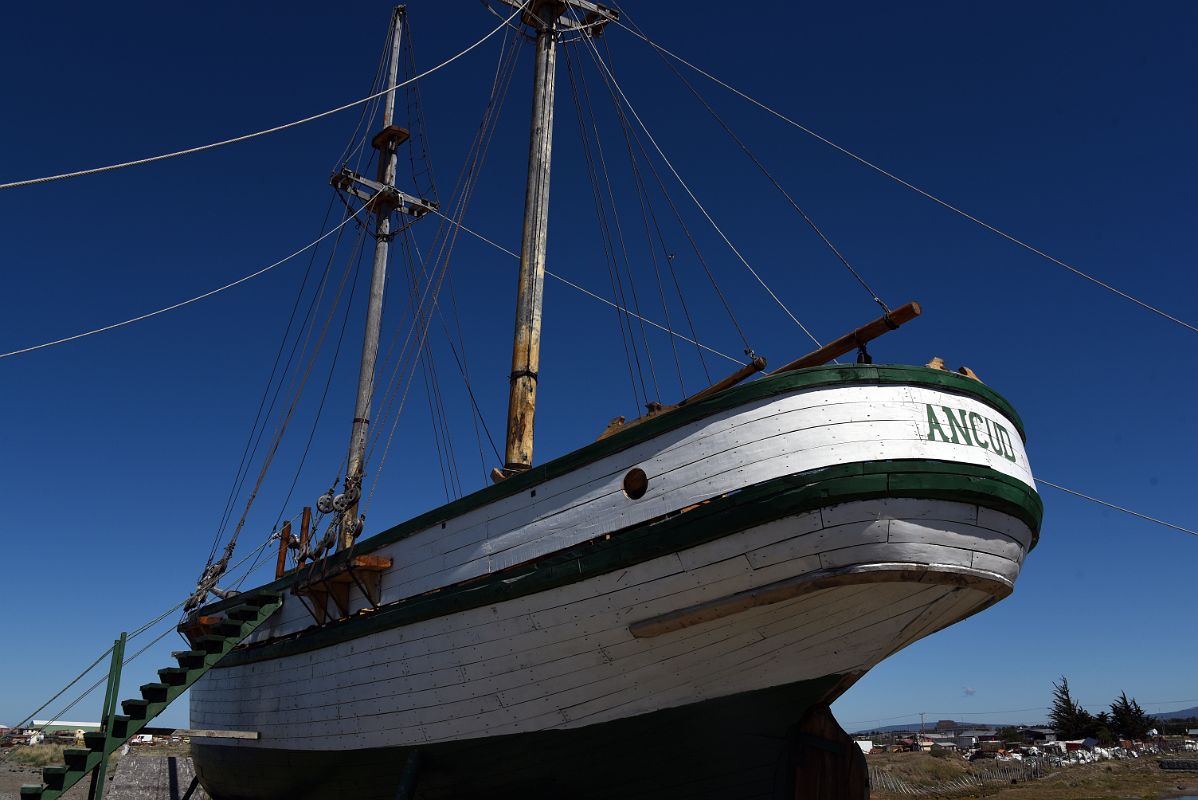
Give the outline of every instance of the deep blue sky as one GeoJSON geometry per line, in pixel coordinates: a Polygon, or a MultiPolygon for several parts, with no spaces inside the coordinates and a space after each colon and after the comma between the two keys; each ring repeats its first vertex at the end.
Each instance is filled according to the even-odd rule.
{"type": "MultiPolygon", "coordinates": [[[[1194,323],[1197,170],[1193,4],[1079,3],[756,5],[750,15],[713,3],[627,8],[651,36],[830,138],[1027,241],[1194,323]]],[[[56,690],[122,629],[133,629],[186,594],[201,567],[305,265],[301,259],[235,291],[123,330],[0,362],[0,482],[8,491],[0,572],[0,722],[13,723],[56,690]]],[[[1021,410],[1037,475],[1193,527],[1195,334],[1142,311],[924,200],[696,77],[697,86],[891,304],[920,299],[925,317],[874,347],[878,362],[968,364],[1021,410]]],[[[104,164],[221,139],[326,109],[367,93],[389,12],[387,3],[181,6],[14,5],[0,33],[0,182],[104,164]]],[[[269,263],[316,237],[329,198],[327,176],[358,118],[350,111],[299,129],[186,159],[0,194],[5,294],[0,351],[72,334],[190,297],[269,263]]],[[[1097,708],[1124,689],[1152,711],[1198,704],[1191,668],[1198,654],[1191,615],[1196,540],[1044,489],[1046,524],[1011,599],[909,648],[870,672],[834,709],[848,728],[928,718],[1040,720],[1056,676],[1068,674],[1076,697],[1097,708]]],[[[606,36],[629,96],[682,173],[740,249],[800,319],[825,341],[876,315],[870,301],[644,44],[615,28],[606,36]]],[[[613,311],[550,280],[547,285],[537,461],[588,443],[615,414],[635,414],[613,311]]],[[[501,437],[514,284],[513,261],[475,241],[461,240],[451,267],[476,391],[490,428],[501,437]]],[[[560,79],[549,267],[601,293],[610,293],[563,62],[560,79]]],[[[433,158],[444,200],[481,115],[498,51],[498,39],[422,83],[433,158]]],[[[507,246],[518,247],[531,54],[525,52],[467,222],[507,246]]],[[[369,518],[371,533],[445,500],[421,384],[415,385],[369,518]]],[[[808,350],[808,342],[729,254],[675,185],[671,187],[755,349],[779,364],[808,350]]],[[[348,436],[359,319],[354,315],[328,406],[288,516],[328,487],[348,436]]],[[[425,68],[479,38],[496,23],[478,3],[411,3],[409,13],[417,64],[425,68]]],[[[329,367],[322,360],[244,537],[250,547],[263,539],[279,512],[329,367]]],[[[702,340],[733,355],[743,348],[677,232],[670,239],[702,340]]],[[[483,481],[467,404],[451,358],[437,332],[439,371],[467,491],[483,481]]],[[[634,194],[623,205],[645,311],[659,320],[634,194]]],[[[617,182],[628,171],[609,104],[597,80],[590,84],[617,182]]],[[[665,336],[649,335],[667,403],[679,393],[665,336]]],[[[128,671],[125,695],[167,663],[171,637],[128,671]]],[[[684,353],[688,390],[702,383],[693,353],[684,353]]],[[[68,716],[96,717],[97,697],[68,716]]],[[[165,721],[184,724],[183,705],[165,721]]]]}

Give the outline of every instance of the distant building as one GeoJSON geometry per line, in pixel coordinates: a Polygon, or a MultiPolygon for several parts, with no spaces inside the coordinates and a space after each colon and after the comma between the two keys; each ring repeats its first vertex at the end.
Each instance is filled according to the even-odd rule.
{"type": "Polygon", "coordinates": [[[1057,740],[1057,732],[1053,729],[1045,727],[1020,728],[1019,733],[1023,740],[1032,744],[1041,744],[1057,740]]]}
{"type": "Polygon", "coordinates": [[[34,728],[41,729],[44,733],[49,734],[61,731],[74,731],[81,730],[85,732],[99,731],[101,727],[98,722],[81,722],[57,720],[34,720],[32,724],[34,728]]]}
{"type": "Polygon", "coordinates": [[[1198,728],[1190,728],[1186,730],[1186,736],[1193,736],[1198,737],[1198,728]]]}
{"type": "Polygon", "coordinates": [[[855,740],[855,742],[865,755],[869,755],[875,746],[872,740],[855,740]]]}

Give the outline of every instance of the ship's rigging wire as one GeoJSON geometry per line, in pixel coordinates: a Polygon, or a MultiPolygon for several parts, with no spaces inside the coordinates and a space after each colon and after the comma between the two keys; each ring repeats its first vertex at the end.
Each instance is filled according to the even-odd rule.
{"type": "Polygon", "coordinates": [[[996,235],[1144,309],[1198,334],[1198,326],[1185,321],[1098,278],[1054,256],[979,218],[829,139],[751,96],[661,45],[619,20],[614,20],[617,24],[653,48],[675,60],[762,110],[830,147],[866,167],[996,235]]]}
{"type": "MultiPolygon", "coordinates": [[[[643,320],[648,324],[664,332],[669,333],[714,355],[719,356],[733,363],[743,366],[745,362],[737,358],[677,332],[671,332],[668,328],[647,317],[643,320]]],[[[519,254],[465,225],[451,220],[439,211],[435,209],[431,212],[448,220],[462,231],[475,238],[508,255],[518,259],[519,254]]],[[[612,301],[546,268],[546,275],[598,301],[608,305],[615,306],[612,301]]],[[[625,309],[619,309],[627,313],[633,313],[625,309]]]]}
{"type": "Polygon", "coordinates": [[[17,188],[103,173],[189,155],[265,136],[315,121],[366,103],[402,88],[407,84],[428,76],[451,64],[476,49],[506,27],[508,23],[522,12],[525,4],[521,4],[514,13],[478,40],[469,46],[416,76],[395,86],[325,111],[265,129],[202,145],[171,152],[103,166],[29,179],[0,183],[0,190],[17,188]]]}
{"type": "MultiPolygon", "coordinates": [[[[18,730],[29,730],[25,726],[92,671],[114,650],[111,644],[86,668],[34,711],[24,717],[6,733],[0,736],[0,742],[7,740],[18,730]]],[[[107,675],[92,684],[66,706],[50,716],[48,721],[33,730],[41,732],[56,720],[63,717],[107,680],[107,675]]],[[[185,599],[162,612],[127,635],[127,641],[132,641],[151,629],[186,604],[185,599]]],[[[172,632],[173,628],[169,628],[148,644],[121,662],[125,666],[144,653],[172,632]]],[[[259,553],[278,538],[273,533],[254,551],[248,554],[230,568],[230,572],[234,572],[249,559],[259,553]]],[[[3,761],[17,749],[13,747],[0,755],[0,761],[3,761]]],[[[242,576],[241,581],[250,574],[251,569],[242,576]]]]}
{"type": "Polygon", "coordinates": [[[664,163],[715,231],[741,263],[774,301],[799,328],[809,338],[819,347],[821,343],[793,313],[752,266],[711,215],[673,165],[636,110],[593,42],[589,37],[582,37],[597,65],[605,73],[626,107],[664,163]]]}
{"type": "Polygon", "coordinates": [[[0,354],[0,359],[7,358],[74,341],[116,329],[179,309],[216,295],[262,275],[286,263],[319,244],[337,232],[356,217],[356,213],[347,218],[337,226],[301,248],[265,267],[221,286],[180,302],[118,322],[70,336],[64,337],[0,354]]]}
{"type": "Polygon", "coordinates": [[[1081,492],[1047,480],[1037,476],[1035,479],[1037,483],[1046,485],[1063,492],[1105,507],[1147,521],[1187,534],[1198,536],[1198,531],[1145,514],[1086,494],[1081,492]]]}
{"type": "MultiPolygon", "coordinates": [[[[314,248],[311,252],[300,287],[298,291],[266,383],[239,462],[212,544],[207,560],[210,564],[219,546],[219,542],[244,480],[243,475],[248,469],[248,461],[252,460],[251,450],[255,442],[255,434],[259,427],[266,404],[295,320],[295,316],[305,292],[318,250],[314,248]]],[[[332,193],[319,231],[324,231],[327,226],[336,195],[332,193]]],[[[283,374],[290,370],[295,350],[294,343],[283,374]]],[[[310,306],[305,315],[305,322],[312,311],[310,306]]],[[[272,411],[275,400],[271,400],[272,411]]],[[[283,381],[280,376],[280,388],[283,381]]],[[[271,411],[266,411],[268,418],[271,411]]],[[[300,340],[297,334],[296,343],[300,340]]],[[[334,244],[333,252],[337,251],[334,244]]]]}
{"type": "MultiPolygon", "coordinates": [[[[605,75],[601,74],[627,142],[633,142],[653,177],[656,185],[669,206],[677,223],[731,322],[741,339],[746,354],[752,351],[748,338],[696,240],[644,145],[636,134],[628,120],[619,97],[608,82],[605,75]]],[[[696,341],[698,336],[674,267],[674,258],[665,245],[664,238],[656,216],[649,208],[660,241],[667,258],[676,292],[687,317],[692,336],[696,341]]],[[[700,349],[700,359],[709,385],[712,379],[700,349]]],[[[635,153],[632,157],[634,174],[640,176],[635,153]]]]}
{"type": "MultiPolygon", "coordinates": [[[[460,219],[469,203],[491,142],[518,63],[520,49],[518,40],[513,42],[506,33],[496,65],[489,97],[473,139],[458,175],[451,197],[452,213],[460,219]]],[[[418,320],[415,316],[394,365],[384,394],[378,421],[366,458],[369,463],[387,425],[392,406],[399,397],[399,386],[410,385],[410,376],[406,382],[400,378],[408,373],[408,367],[404,366],[409,344],[418,320]]],[[[431,257],[434,267],[449,257],[459,229],[452,225],[453,220],[434,209],[442,221],[434,233],[431,257]]],[[[369,506],[398,423],[399,415],[397,411],[385,445],[383,458],[375,474],[364,509],[369,506]]],[[[423,254],[417,249],[422,277],[427,278],[426,295],[433,277],[426,268],[423,254]]],[[[385,363],[396,345],[401,329],[397,329],[384,356],[385,363]]],[[[477,411],[478,406],[463,370],[471,400],[477,411]]],[[[434,295],[431,308],[439,309],[438,298],[434,295]]],[[[400,410],[406,400],[407,388],[403,389],[400,410]]],[[[493,448],[498,452],[488,429],[487,433],[493,448]]],[[[414,307],[423,308],[424,297],[414,307]]],[[[446,337],[452,346],[452,336],[446,337]]]]}
{"type": "MultiPolygon", "coordinates": [[[[620,216],[620,205],[617,201],[603,145],[603,139],[591,99],[587,75],[579,64],[577,84],[581,87],[581,98],[582,106],[594,135],[594,147],[598,160],[598,165],[603,177],[603,186],[606,190],[606,198],[610,207],[624,267],[632,300],[632,307],[636,312],[650,375],[657,399],[661,400],[661,391],[648,335],[643,318],[636,282],[620,216]]],[[[573,62],[570,48],[565,48],[568,68],[573,62]]],[[[668,329],[669,326],[668,310],[665,314],[668,329]]],[[[672,336],[668,339],[672,345],[674,341],[672,336]]],[[[631,334],[631,319],[629,319],[630,332],[631,334]]],[[[619,263],[616,267],[618,275],[619,263]]]]}
{"type": "MultiPolygon", "coordinates": [[[[890,308],[841,251],[781,184],[748,146],[706,99],[694,87],[668,58],[658,51],[662,61],[683,85],[703,106],[709,114],[799,215],[872,299],[887,315],[891,312],[890,308]]],[[[610,61],[610,46],[608,48],[610,61]]]]}
{"type": "MultiPolygon", "coordinates": [[[[335,295],[318,337],[313,346],[306,365],[294,384],[295,390],[290,404],[277,426],[275,435],[265,455],[254,485],[247,499],[245,507],[226,545],[220,562],[221,568],[208,581],[208,568],[204,570],[194,597],[201,602],[224,571],[259,492],[312,371],[343,293],[357,256],[356,251],[343,273],[335,295]]],[[[357,247],[359,252],[367,230],[363,229],[359,236],[357,247]]]]}
{"type": "Polygon", "coordinates": [[[592,151],[591,138],[585,121],[569,49],[563,48],[578,123],[580,140],[595,209],[600,241],[612,289],[613,307],[617,309],[616,319],[625,353],[631,387],[634,397],[633,407],[638,410],[647,406],[649,400],[635,335],[632,329],[630,310],[621,313],[620,309],[627,309],[628,303],[624,290],[624,284],[614,250],[611,228],[608,222],[607,212],[596,172],[596,160],[592,151]],[[637,395],[637,379],[638,375],[640,379],[640,396],[637,395]]]}

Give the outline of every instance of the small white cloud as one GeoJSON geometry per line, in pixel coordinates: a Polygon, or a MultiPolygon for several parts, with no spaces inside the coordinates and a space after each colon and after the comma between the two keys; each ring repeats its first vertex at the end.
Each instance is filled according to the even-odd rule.
{"type": "Polygon", "coordinates": [[[969,697],[974,696],[977,690],[973,687],[968,687],[963,687],[963,692],[964,696],[969,697]]]}

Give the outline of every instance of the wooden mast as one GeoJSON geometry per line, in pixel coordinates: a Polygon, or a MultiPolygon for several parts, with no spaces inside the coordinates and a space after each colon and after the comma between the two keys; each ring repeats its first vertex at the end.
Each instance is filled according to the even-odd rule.
{"type": "MultiPolygon", "coordinates": [[[[562,30],[580,30],[581,35],[595,35],[607,21],[616,18],[616,12],[583,0],[532,0],[522,21],[536,30],[534,79],[529,152],[510,384],[504,467],[493,471],[495,481],[528,469],[532,466],[534,423],[539,367],[542,308],[547,240],[555,81],[556,49],[562,30]],[[561,16],[571,7],[586,15],[582,22],[561,16]]],[[[502,0],[509,5],[519,5],[513,0],[502,0]]]]}

